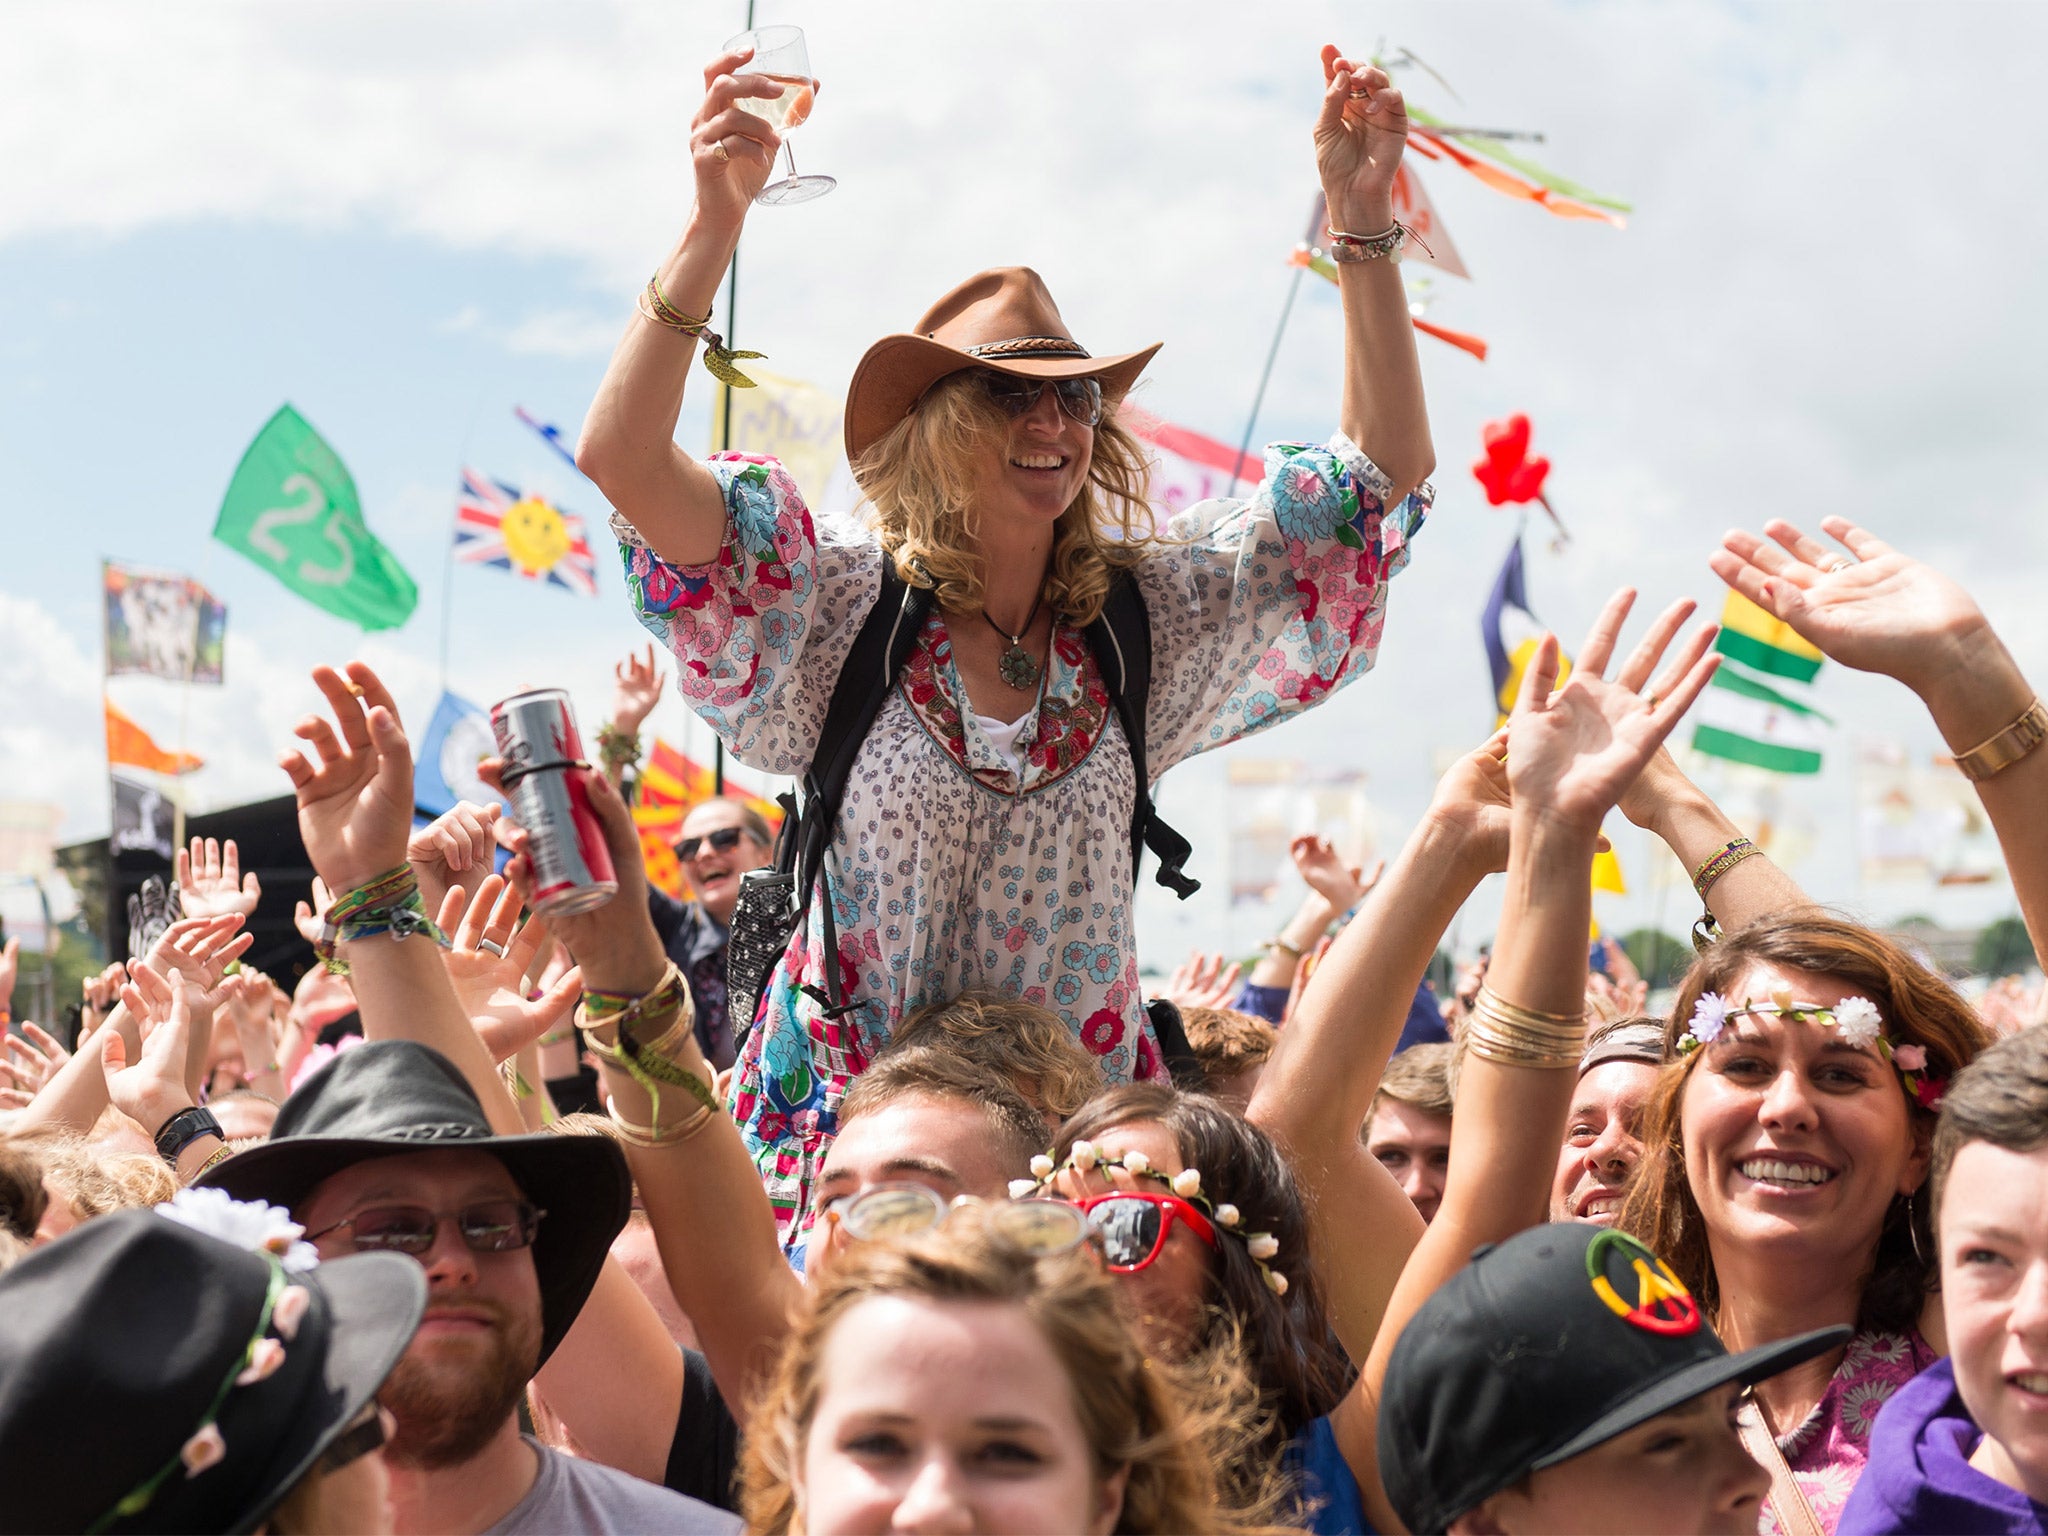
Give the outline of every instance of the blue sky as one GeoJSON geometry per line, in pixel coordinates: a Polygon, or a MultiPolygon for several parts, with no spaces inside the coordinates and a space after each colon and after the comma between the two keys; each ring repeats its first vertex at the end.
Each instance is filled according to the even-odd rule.
{"type": "MultiPolygon", "coordinates": [[[[1450,78],[1466,104],[1413,77],[1416,100],[1469,120],[1542,127],[1546,162],[1639,207],[1626,232],[1554,220],[1435,165],[1424,176],[1477,281],[1440,284],[1436,318],[1494,343],[1489,363],[1423,342],[1439,462],[1439,510],[1394,594],[1380,669],[1312,718],[1237,750],[1362,768],[1386,845],[1420,812],[1438,755],[1484,734],[1487,685],[1475,618],[1512,529],[1467,474],[1483,420],[1526,409],[1577,543],[1561,556],[1530,543],[1536,606],[1571,641],[1615,583],[1719,603],[1704,557],[1726,525],[1842,510],[1940,562],[1977,590],[2035,676],[2048,675],[2048,612],[2039,605],[2043,306],[2034,289],[2048,260],[2030,73],[2048,27],[2029,6],[1288,6],[1248,27],[1236,4],[1019,5],[846,1],[829,6],[763,3],[759,20],[803,23],[825,88],[797,153],[842,186],[814,205],[758,211],[743,247],[741,335],[780,371],[840,389],[861,349],[976,267],[1025,260],[1045,273],[1077,333],[1100,350],[1167,340],[1140,399],[1157,414],[1234,441],[1290,277],[1283,263],[1314,185],[1307,143],[1320,41],[1407,44],[1450,78]]],[[[423,724],[438,686],[443,563],[459,465],[538,485],[590,520],[601,560],[597,602],[471,569],[453,579],[452,684],[481,701],[532,683],[570,686],[588,717],[604,708],[610,664],[637,643],[595,497],[511,419],[515,402],[575,433],[637,286],[679,228],[689,192],[682,143],[702,61],[744,17],[733,4],[130,5],[87,0],[14,12],[0,72],[0,404],[10,557],[0,575],[0,797],[62,803],[67,840],[101,832],[97,563],[104,555],[196,573],[230,604],[228,688],[193,691],[183,730],[210,765],[190,786],[202,807],[282,791],[272,757],[312,698],[306,668],[358,653],[387,670],[411,719],[423,724]],[[406,629],[370,638],[291,597],[207,534],[234,463],[259,425],[288,398],[354,470],[370,524],[420,581],[421,607],[406,629]]],[[[1934,747],[1918,708],[1892,685],[1828,671],[1824,703],[1842,724],[1827,773],[1786,793],[1815,850],[1796,870],[1821,897],[1867,911],[1983,916],[2010,895],[1858,888],[1853,857],[1851,743],[1868,734],[1934,747]]],[[[1326,435],[1340,366],[1333,294],[1311,280],[1291,323],[1260,435],[1326,435]]],[[[1147,897],[1140,918],[1155,953],[1261,938],[1277,917],[1224,907],[1221,835],[1195,838],[1209,891],[1185,910],[1147,897]]],[[[1223,824],[1226,763],[1196,761],[1170,778],[1161,803],[1186,828],[1223,824]]],[[[1636,895],[1601,905],[1608,922],[1689,922],[1689,904],[1651,884],[1652,853],[1622,834],[1636,895]]],[[[180,729],[172,689],[124,678],[116,698],[164,740],[180,729]]],[[[702,442],[702,375],[681,437],[702,442]]],[[[670,699],[654,725],[678,737],[685,713],[670,699]]]]}

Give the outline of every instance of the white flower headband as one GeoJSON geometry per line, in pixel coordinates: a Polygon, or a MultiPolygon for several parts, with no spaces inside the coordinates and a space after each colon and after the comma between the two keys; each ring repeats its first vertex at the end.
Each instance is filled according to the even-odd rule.
{"type": "Polygon", "coordinates": [[[1101,1153],[1091,1141],[1076,1139],[1064,1163],[1056,1164],[1049,1154],[1034,1155],[1030,1165],[1033,1177],[1011,1180],[1007,1189],[1012,1199],[1030,1198],[1040,1193],[1063,1171],[1087,1172],[1099,1167],[1118,1167],[1135,1176],[1153,1179],[1166,1185],[1175,1196],[1202,1210],[1216,1227],[1226,1231],[1243,1243],[1267,1287],[1277,1296],[1286,1296],[1289,1286],[1287,1275],[1269,1266],[1280,1252],[1279,1240],[1269,1233],[1242,1231],[1242,1216],[1235,1204],[1213,1204],[1203,1191],[1200,1172],[1191,1166],[1170,1177],[1153,1168],[1146,1154],[1133,1149],[1116,1156],[1101,1153]]]}
{"type": "Polygon", "coordinates": [[[1875,1047],[1897,1070],[1909,1096],[1924,1108],[1938,1108],[1949,1079],[1929,1074],[1926,1048],[1912,1043],[1894,1045],[1883,1033],[1883,1015],[1876,1005],[1862,996],[1849,997],[1831,1007],[1796,1000],[1789,985],[1772,986],[1765,1001],[1746,1000],[1738,1007],[1716,992],[1704,992],[1696,1002],[1688,1027],[1675,1044],[1681,1058],[1719,1039],[1729,1021],[1747,1017],[1771,1016],[1834,1028],[1843,1040],[1859,1047],[1875,1047]]]}

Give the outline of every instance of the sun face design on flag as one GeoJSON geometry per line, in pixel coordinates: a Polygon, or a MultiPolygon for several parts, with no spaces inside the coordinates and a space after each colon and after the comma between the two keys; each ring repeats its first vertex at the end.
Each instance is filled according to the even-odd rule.
{"type": "Polygon", "coordinates": [[[561,513],[543,499],[529,495],[518,500],[504,514],[501,526],[507,552],[522,574],[538,577],[550,569],[569,552],[570,541],[561,513]]]}
{"type": "Polygon", "coordinates": [[[462,474],[455,529],[455,558],[461,562],[493,566],[592,597],[597,594],[595,561],[581,521],[537,495],[522,493],[518,488],[466,469],[462,474]]]}

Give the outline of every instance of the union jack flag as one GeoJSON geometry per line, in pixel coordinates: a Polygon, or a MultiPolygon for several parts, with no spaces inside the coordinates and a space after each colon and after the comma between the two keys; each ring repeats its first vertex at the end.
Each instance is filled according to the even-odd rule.
{"type": "Polygon", "coordinates": [[[544,580],[585,596],[597,596],[596,564],[581,521],[537,495],[524,494],[516,487],[464,468],[455,522],[455,558],[461,561],[512,570],[531,580],[544,580]]]}

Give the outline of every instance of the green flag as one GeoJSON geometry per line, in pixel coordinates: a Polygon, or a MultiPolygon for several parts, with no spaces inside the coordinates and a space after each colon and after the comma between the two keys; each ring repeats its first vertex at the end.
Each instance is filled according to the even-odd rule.
{"type": "Polygon", "coordinates": [[[215,538],[238,550],[303,598],[369,631],[403,625],[417,604],[417,585],[392,554],[367,529],[352,478],[330,445],[287,403],[265,424],[238,464],[213,530],[215,538]]]}

